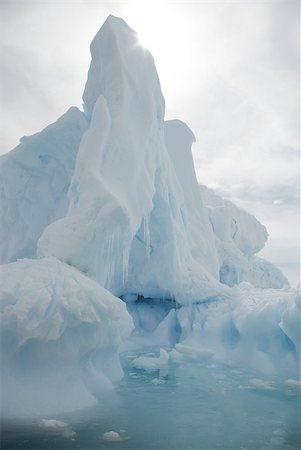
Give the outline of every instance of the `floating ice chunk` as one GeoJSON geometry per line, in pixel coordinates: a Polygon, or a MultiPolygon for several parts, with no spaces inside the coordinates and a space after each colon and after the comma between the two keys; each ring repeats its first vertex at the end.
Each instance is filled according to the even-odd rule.
{"type": "Polygon", "coordinates": [[[175,345],[175,350],[181,354],[194,358],[203,359],[207,359],[213,356],[213,351],[208,349],[199,348],[179,343],[175,345]]]}
{"type": "Polygon", "coordinates": [[[159,357],[141,356],[133,360],[133,364],[136,368],[143,369],[149,372],[154,372],[152,371],[160,370],[160,374],[161,376],[161,371],[164,372],[168,373],[168,368],[169,354],[166,350],[162,349],[160,349],[160,353],[159,357]]]}
{"type": "Polygon", "coordinates": [[[60,421],[53,419],[42,419],[41,424],[40,423],[41,428],[47,432],[52,434],[59,435],[66,438],[73,438],[76,436],[76,432],[73,431],[70,425],[65,422],[60,421]]]}
{"type": "Polygon", "coordinates": [[[122,438],[118,432],[114,431],[108,431],[110,432],[105,432],[103,435],[103,440],[107,442],[118,442],[122,440],[122,438]]]}
{"type": "Polygon", "coordinates": [[[65,422],[60,421],[53,419],[42,419],[41,423],[41,427],[48,430],[61,430],[66,429],[69,425],[65,422]]]}
{"type": "Polygon", "coordinates": [[[151,380],[151,383],[155,385],[159,385],[167,383],[166,382],[166,380],[161,378],[155,378],[151,380]]]}
{"type": "Polygon", "coordinates": [[[276,390],[276,389],[272,384],[265,380],[255,378],[250,380],[250,384],[258,389],[267,390],[276,390]]]}
{"type": "Polygon", "coordinates": [[[301,380],[293,379],[287,379],[285,382],[285,384],[291,388],[300,389],[301,389],[301,380]]]}

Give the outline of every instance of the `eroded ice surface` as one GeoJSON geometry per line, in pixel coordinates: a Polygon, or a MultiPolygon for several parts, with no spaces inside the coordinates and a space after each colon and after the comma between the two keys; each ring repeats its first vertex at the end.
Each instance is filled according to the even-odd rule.
{"type": "Polygon", "coordinates": [[[1,391],[3,414],[7,416],[36,414],[44,411],[73,409],[93,402],[93,397],[113,390],[113,385],[120,381],[123,373],[119,361],[118,347],[132,331],[132,320],[126,309],[125,304],[95,282],[85,276],[75,269],[53,258],[36,260],[21,260],[15,263],[0,266],[1,335],[2,357],[1,391]]]}
{"type": "Polygon", "coordinates": [[[68,207],[67,193],[74,170],[75,160],[81,138],[88,125],[83,113],[77,107],[72,107],[55,122],[40,132],[32,136],[24,136],[17,147],[9,153],[0,157],[0,263],[12,262],[19,258],[28,258],[35,257],[37,242],[46,226],[50,223],[66,214],[68,207]]]}
{"type": "Polygon", "coordinates": [[[205,186],[198,186],[195,174],[191,150],[191,146],[195,139],[193,134],[186,124],[178,120],[165,121],[165,141],[179,180],[182,186],[185,197],[185,203],[190,206],[188,210],[190,215],[187,219],[188,238],[192,241],[191,246],[195,255],[203,245],[200,237],[207,238],[210,234],[207,229],[200,228],[199,224],[208,222],[201,220],[198,216],[206,211],[208,215],[210,226],[214,234],[215,242],[209,245],[216,248],[218,255],[218,277],[221,282],[231,286],[238,284],[243,281],[249,281],[255,286],[265,288],[281,288],[289,285],[288,281],[283,275],[279,269],[269,262],[255,256],[263,247],[267,239],[268,235],[266,228],[253,216],[229,201],[223,199],[205,186]]]}
{"type": "Polygon", "coordinates": [[[231,286],[238,284],[243,281],[250,281],[254,286],[264,288],[281,288],[289,286],[289,282],[279,269],[271,263],[255,255],[263,248],[268,236],[267,231],[263,225],[252,215],[238,207],[230,201],[223,199],[205,186],[200,186],[202,199],[208,210],[209,217],[216,239],[216,245],[218,250],[220,265],[219,273],[220,275],[220,281],[231,286]]]}

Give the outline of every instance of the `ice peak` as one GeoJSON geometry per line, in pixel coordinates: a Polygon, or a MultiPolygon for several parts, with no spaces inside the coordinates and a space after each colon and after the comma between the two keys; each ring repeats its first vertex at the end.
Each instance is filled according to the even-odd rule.
{"type": "Polygon", "coordinates": [[[93,51],[96,50],[98,45],[101,45],[101,42],[109,37],[110,39],[123,38],[127,35],[131,35],[137,42],[137,33],[129,27],[129,25],[121,18],[111,15],[109,15],[95,36],[91,43],[90,48],[92,56],[93,58],[93,51]]]}
{"type": "Polygon", "coordinates": [[[112,30],[116,30],[117,31],[122,29],[129,30],[135,33],[136,35],[136,32],[130,28],[123,18],[115,16],[111,14],[110,14],[105,21],[100,29],[100,30],[109,26],[110,26],[112,30]]]}
{"type": "Polygon", "coordinates": [[[125,21],[121,18],[109,15],[104,23],[91,42],[90,49],[92,59],[85,88],[83,95],[84,107],[89,118],[91,116],[95,103],[99,95],[103,95],[108,102],[110,108],[111,99],[114,104],[120,100],[124,78],[123,75],[124,69],[131,57],[136,53],[136,57],[142,55],[137,56],[139,46],[137,33],[129,27],[125,21]]]}

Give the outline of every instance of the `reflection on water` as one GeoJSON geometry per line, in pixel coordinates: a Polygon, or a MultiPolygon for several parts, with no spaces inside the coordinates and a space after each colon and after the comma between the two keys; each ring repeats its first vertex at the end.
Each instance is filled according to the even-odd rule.
{"type": "Polygon", "coordinates": [[[300,424],[300,391],[297,387],[286,385],[283,380],[274,377],[264,378],[257,373],[230,366],[222,365],[214,361],[189,359],[171,363],[168,375],[163,377],[157,372],[148,372],[134,367],[132,361],[139,355],[132,353],[123,354],[123,361],[125,376],[116,393],[101,401],[95,406],[84,410],[52,417],[29,419],[21,421],[5,421],[2,426],[2,449],[114,449],[206,450],[224,449],[239,450],[296,450],[301,448],[300,424]]]}

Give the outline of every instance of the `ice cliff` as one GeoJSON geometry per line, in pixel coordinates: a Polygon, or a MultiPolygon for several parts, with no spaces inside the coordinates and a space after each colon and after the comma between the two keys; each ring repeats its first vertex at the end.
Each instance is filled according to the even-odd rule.
{"type": "Polygon", "coordinates": [[[244,360],[248,353],[250,364],[278,372],[285,364],[291,374],[297,371],[300,308],[296,291],[289,289],[287,280],[273,265],[256,256],[267,240],[267,231],[256,218],[197,183],[191,151],[194,135],[185,123],[178,120],[164,122],[164,100],[154,62],[150,53],[139,45],[136,33],[121,19],[109,16],[91,44],[92,59],[83,96],[84,113],[73,107],[53,124],[33,136],[22,138],[17,148],[1,158],[0,168],[1,180],[1,293],[5,392],[26,392],[22,387],[23,381],[41,380],[50,380],[53,386],[61,385],[56,378],[56,367],[61,367],[65,377],[64,394],[86,396],[87,391],[97,396],[104,390],[110,390],[122,375],[118,359],[119,345],[127,339],[133,327],[131,313],[137,333],[156,343],[163,341],[168,347],[208,349],[218,356],[224,354],[236,360],[244,360]],[[146,303],[157,299],[166,301],[153,316],[146,303]],[[173,310],[174,303],[181,309],[173,310]]]}

